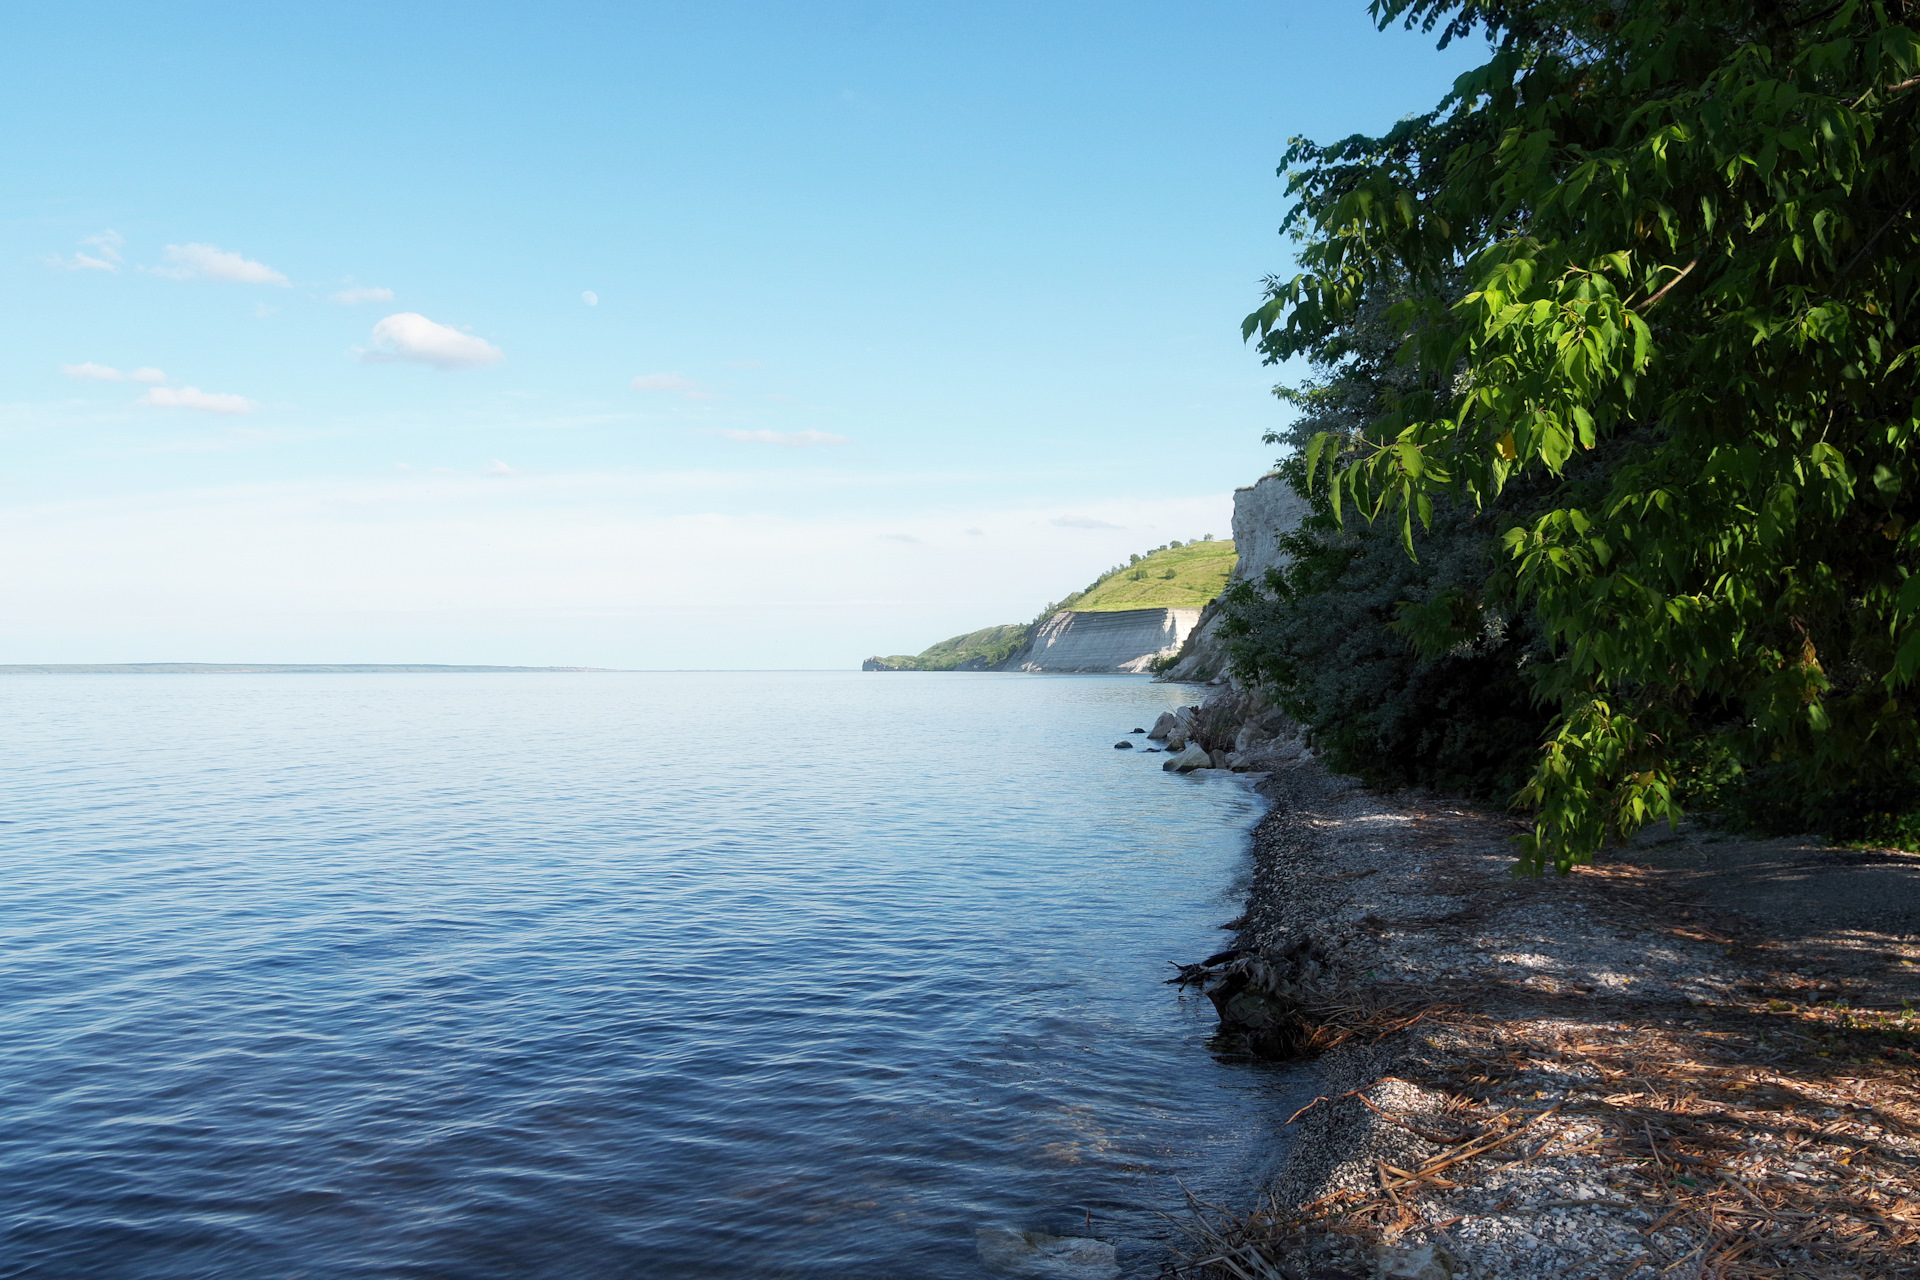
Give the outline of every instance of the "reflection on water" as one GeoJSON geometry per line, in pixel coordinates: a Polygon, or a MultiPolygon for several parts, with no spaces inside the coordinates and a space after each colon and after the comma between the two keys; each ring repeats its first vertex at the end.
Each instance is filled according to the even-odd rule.
{"type": "Polygon", "coordinates": [[[8,678],[0,686],[5,889],[0,916],[0,1275],[99,1277],[980,1277],[975,1229],[995,1225],[1114,1240],[1131,1271],[1146,1267],[1181,1189],[1236,1197],[1263,1173],[1300,1077],[1208,1058],[1209,1011],[1162,986],[1167,961],[1207,954],[1238,907],[1238,875],[1258,800],[1229,778],[1176,779],[1111,743],[1185,694],[1135,678],[826,673],[8,678]]]}

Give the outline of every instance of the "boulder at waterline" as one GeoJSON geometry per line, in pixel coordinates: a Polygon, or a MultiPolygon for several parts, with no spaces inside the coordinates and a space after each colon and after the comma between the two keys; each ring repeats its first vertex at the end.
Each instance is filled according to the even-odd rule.
{"type": "Polygon", "coordinates": [[[1169,760],[1163,763],[1163,769],[1182,773],[1195,769],[1212,767],[1209,754],[1203,749],[1197,746],[1187,746],[1171,756],[1169,760]]]}

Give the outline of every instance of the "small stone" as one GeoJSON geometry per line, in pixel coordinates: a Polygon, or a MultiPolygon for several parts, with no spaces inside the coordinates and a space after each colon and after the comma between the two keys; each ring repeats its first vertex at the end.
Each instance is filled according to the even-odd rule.
{"type": "Polygon", "coordinates": [[[1129,741],[1122,740],[1115,743],[1114,746],[1115,749],[1133,749],[1134,744],[1129,741]]]}
{"type": "Polygon", "coordinates": [[[1436,1243],[1413,1246],[1390,1246],[1382,1244],[1375,1246],[1377,1273],[1381,1280],[1452,1280],[1458,1263],[1444,1247],[1436,1243]]]}
{"type": "Polygon", "coordinates": [[[1147,732],[1145,729],[1136,727],[1136,728],[1128,732],[1132,734],[1143,734],[1147,732]]]}
{"type": "Polygon", "coordinates": [[[1110,1243],[1083,1237],[1058,1237],[1035,1231],[1018,1231],[1003,1227],[987,1227],[976,1230],[976,1248],[981,1261],[991,1272],[1043,1280],[1054,1276],[1062,1280],[1113,1280],[1118,1274],[1115,1246],[1110,1243]]]}

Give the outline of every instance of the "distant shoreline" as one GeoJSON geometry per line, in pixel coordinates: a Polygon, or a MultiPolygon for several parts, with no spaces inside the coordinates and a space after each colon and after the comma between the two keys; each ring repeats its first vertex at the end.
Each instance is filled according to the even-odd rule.
{"type": "Polygon", "coordinates": [[[603,673],[621,670],[604,668],[419,664],[305,664],[135,663],[131,664],[0,664],[0,675],[23,674],[390,674],[416,673],[603,673]]]}

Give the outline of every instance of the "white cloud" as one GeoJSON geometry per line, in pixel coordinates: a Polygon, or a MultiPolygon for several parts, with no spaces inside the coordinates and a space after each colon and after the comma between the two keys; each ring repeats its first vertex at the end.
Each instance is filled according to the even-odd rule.
{"type": "Polygon", "coordinates": [[[492,476],[505,476],[514,474],[514,468],[499,459],[493,459],[485,469],[485,474],[492,476]]]}
{"type": "Polygon", "coordinates": [[[115,368],[91,362],[62,365],[62,372],[68,377],[85,380],[117,382],[126,380],[127,375],[115,368]]]}
{"type": "Polygon", "coordinates": [[[148,269],[155,275],[178,280],[201,278],[223,282],[287,286],[289,282],[285,276],[262,263],[208,244],[192,243],[183,245],[166,245],[161,256],[171,265],[148,269]]]}
{"type": "Polygon", "coordinates": [[[1124,528],[1124,526],[1082,515],[1069,515],[1052,519],[1050,523],[1058,527],[1101,530],[1118,530],[1124,528]]]}
{"type": "Polygon", "coordinates": [[[395,297],[393,290],[382,287],[349,286],[330,295],[330,300],[343,305],[354,305],[372,302],[389,302],[395,297]]]}
{"type": "Polygon", "coordinates": [[[139,403],[159,407],[185,408],[224,414],[242,414],[250,412],[257,407],[254,402],[243,396],[233,394],[204,392],[197,388],[187,386],[178,388],[154,387],[139,398],[139,403]]]}
{"type": "Polygon", "coordinates": [[[588,290],[582,292],[580,296],[585,305],[592,307],[597,306],[599,298],[596,292],[588,290]]]}
{"type": "Polygon", "coordinates": [[[658,373],[634,377],[630,384],[631,388],[638,391],[668,391],[693,392],[699,390],[699,384],[676,374],[658,373]]]}
{"type": "Polygon", "coordinates": [[[110,230],[97,235],[84,238],[79,243],[93,248],[96,253],[77,252],[69,258],[56,255],[44,255],[44,261],[56,268],[66,270],[102,270],[117,273],[123,260],[120,249],[125,244],[124,237],[110,230]]]}
{"type": "Polygon", "coordinates": [[[140,367],[129,372],[92,362],[61,365],[62,371],[68,377],[84,380],[115,382],[129,381],[151,384],[163,383],[167,380],[164,372],[154,367],[140,367]]]}
{"type": "Polygon", "coordinates": [[[768,430],[740,430],[728,429],[715,433],[729,439],[741,442],[770,444],[790,448],[801,448],[828,445],[840,445],[850,443],[849,438],[841,435],[813,430],[785,433],[768,430]]]}
{"type": "Polygon", "coordinates": [[[488,366],[503,359],[503,351],[479,337],[435,322],[417,313],[399,313],[383,318],[372,330],[373,350],[357,351],[359,360],[368,363],[405,361],[427,364],[448,371],[488,366]]]}

